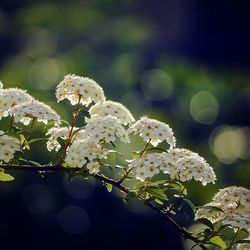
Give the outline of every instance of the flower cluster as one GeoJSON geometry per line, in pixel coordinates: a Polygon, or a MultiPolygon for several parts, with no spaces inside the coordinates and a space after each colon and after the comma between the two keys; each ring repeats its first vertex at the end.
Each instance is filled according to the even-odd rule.
{"type": "Polygon", "coordinates": [[[244,229],[248,231],[250,231],[250,210],[245,210],[241,209],[237,210],[233,209],[229,209],[220,214],[220,215],[217,220],[222,222],[223,225],[228,225],[235,228],[239,228],[244,229]]]}
{"type": "Polygon", "coordinates": [[[135,168],[135,174],[137,179],[144,180],[148,177],[150,178],[157,174],[161,171],[166,174],[169,174],[171,179],[175,179],[184,182],[193,179],[197,181],[201,181],[204,186],[208,183],[214,183],[216,178],[215,174],[211,166],[209,166],[205,160],[196,153],[193,152],[186,149],[181,149],[175,148],[170,150],[167,152],[146,154],[148,155],[135,159],[130,165],[131,168],[135,168]]]}
{"type": "Polygon", "coordinates": [[[196,214],[196,218],[206,218],[212,221],[212,222],[216,222],[221,221],[224,225],[228,224],[234,227],[238,227],[243,228],[250,231],[250,190],[242,187],[231,186],[220,190],[213,198],[212,202],[208,203],[204,207],[197,210],[196,214]]]}
{"type": "Polygon", "coordinates": [[[150,119],[146,117],[142,117],[137,121],[130,127],[130,132],[132,132],[135,134],[139,134],[143,139],[146,142],[150,141],[151,144],[156,147],[159,143],[165,140],[166,140],[170,147],[171,148],[175,147],[176,141],[172,130],[168,125],[164,123],[154,119],[150,119]]]}
{"type": "MultiPolygon", "coordinates": [[[[57,152],[61,147],[61,145],[58,141],[59,137],[60,138],[64,140],[69,139],[70,133],[71,128],[67,127],[51,127],[53,128],[49,129],[46,135],[50,135],[50,136],[47,142],[47,147],[48,151],[53,151],[53,150],[57,152]]],[[[83,139],[86,138],[86,135],[84,130],[80,130],[79,128],[75,127],[73,129],[73,136],[71,140],[71,142],[75,141],[79,139],[83,139]]]]}
{"type": "Polygon", "coordinates": [[[118,118],[121,123],[125,125],[129,124],[135,121],[134,117],[126,107],[120,103],[112,101],[103,101],[105,102],[98,103],[93,106],[89,109],[89,112],[91,116],[92,117],[96,116],[100,116],[104,117],[110,115],[118,118]]]}
{"type": "Polygon", "coordinates": [[[56,96],[58,102],[59,102],[64,99],[68,99],[73,106],[79,102],[83,105],[84,105],[88,106],[93,100],[95,103],[105,101],[105,96],[103,90],[95,81],[91,79],[86,77],[81,77],[76,75],[72,75],[70,74],[65,76],[63,82],[62,80],[58,86],[57,85],[56,96]]]}
{"type": "Polygon", "coordinates": [[[0,118],[8,116],[13,107],[19,104],[25,103],[33,100],[35,99],[23,90],[22,89],[14,88],[2,89],[1,87],[0,98],[0,118]]]}
{"type": "Polygon", "coordinates": [[[99,171],[100,164],[99,164],[98,160],[103,159],[105,159],[107,154],[107,150],[101,145],[90,140],[90,136],[88,138],[75,141],[69,148],[65,159],[65,163],[70,166],[73,167],[77,167],[82,168],[84,165],[88,169],[91,174],[94,173],[98,173],[99,171]]]}
{"type": "Polygon", "coordinates": [[[39,122],[46,124],[50,121],[55,121],[56,123],[60,123],[60,116],[53,110],[47,105],[41,102],[37,101],[31,101],[33,102],[29,102],[17,105],[15,107],[11,109],[10,114],[14,116],[14,121],[24,123],[22,124],[27,125],[34,119],[35,119],[39,122]]]}
{"type": "Polygon", "coordinates": [[[250,209],[250,190],[243,187],[231,186],[220,190],[219,191],[213,198],[213,203],[218,205],[219,203],[220,208],[224,210],[226,209],[235,208],[242,208],[242,207],[250,209]]]}
{"type": "Polygon", "coordinates": [[[14,158],[14,156],[15,152],[20,151],[20,143],[18,139],[5,135],[1,130],[0,132],[0,161],[7,163],[12,159],[14,158]]]}
{"type": "Polygon", "coordinates": [[[96,143],[98,143],[103,140],[103,141],[108,142],[113,142],[115,141],[117,137],[122,141],[126,143],[130,142],[127,132],[124,128],[120,122],[116,117],[109,115],[105,117],[97,116],[86,120],[87,123],[85,127],[85,133],[90,136],[90,140],[96,143]]]}

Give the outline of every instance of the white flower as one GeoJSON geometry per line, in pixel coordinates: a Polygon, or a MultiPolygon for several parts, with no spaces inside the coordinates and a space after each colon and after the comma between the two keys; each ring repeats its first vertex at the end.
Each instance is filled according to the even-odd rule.
{"type": "Polygon", "coordinates": [[[146,117],[142,117],[131,126],[130,131],[140,135],[146,143],[150,140],[151,144],[156,147],[159,143],[165,140],[166,140],[170,147],[171,148],[175,147],[176,141],[172,130],[169,126],[169,125],[154,119],[150,119],[146,117]]]}
{"type": "Polygon", "coordinates": [[[223,224],[227,224],[233,227],[237,227],[244,228],[249,231],[250,229],[250,190],[242,187],[231,186],[220,190],[213,198],[212,202],[205,205],[205,207],[214,207],[219,209],[213,209],[201,208],[197,210],[196,214],[196,218],[206,218],[214,222],[222,221],[223,224]]]}
{"type": "Polygon", "coordinates": [[[227,210],[220,215],[217,220],[222,222],[222,224],[231,226],[231,227],[244,229],[248,231],[250,231],[250,210],[246,210],[240,209],[238,210],[234,209],[230,209],[232,210],[227,210]]]}
{"type": "Polygon", "coordinates": [[[206,204],[201,208],[197,209],[196,213],[195,214],[195,218],[196,220],[200,218],[205,218],[209,219],[212,223],[214,223],[218,221],[218,217],[224,212],[219,208],[219,204],[216,204],[212,202],[206,204]]]}
{"type": "Polygon", "coordinates": [[[12,159],[14,158],[14,155],[16,151],[20,151],[20,143],[18,139],[6,135],[5,136],[1,130],[0,133],[0,161],[7,163],[12,159]]]}
{"type": "Polygon", "coordinates": [[[98,143],[102,140],[106,142],[113,142],[117,139],[115,138],[120,138],[120,140],[126,143],[129,143],[130,141],[127,133],[123,126],[121,124],[119,120],[115,117],[109,115],[105,117],[99,117],[99,116],[88,119],[85,119],[87,123],[85,127],[85,131],[86,135],[89,135],[91,141],[98,143]]]}
{"type": "Polygon", "coordinates": [[[13,108],[11,109],[10,114],[14,116],[14,121],[17,122],[21,122],[25,125],[28,125],[35,117],[38,122],[40,122],[47,124],[49,120],[50,121],[55,121],[56,123],[60,123],[60,116],[53,110],[47,105],[41,102],[37,101],[31,101],[33,102],[29,102],[17,105],[13,108]]]}
{"type": "MultiPolygon", "coordinates": [[[[58,141],[59,138],[65,140],[69,138],[70,129],[72,129],[69,127],[54,127],[50,129],[49,129],[46,135],[50,135],[50,136],[47,142],[47,147],[48,151],[52,151],[54,150],[57,152],[61,147],[60,143],[58,141]]],[[[72,141],[72,142],[77,140],[86,138],[86,134],[85,134],[84,130],[79,130],[79,128],[75,127],[73,129],[74,136],[73,134],[72,141]]]]}
{"type": "Polygon", "coordinates": [[[1,89],[0,96],[0,119],[9,115],[11,109],[15,106],[19,104],[20,104],[34,100],[34,98],[24,91],[24,90],[16,88],[10,88],[6,89],[1,89]]]}
{"type": "Polygon", "coordinates": [[[135,159],[129,166],[130,168],[134,168],[135,170],[135,174],[136,178],[142,181],[149,177],[150,178],[159,173],[160,172],[159,168],[162,162],[161,154],[157,153],[153,153],[145,156],[144,157],[135,159]]]}
{"type": "Polygon", "coordinates": [[[80,97],[80,104],[88,106],[93,100],[95,103],[105,101],[105,96],[102,88],[93,80],[89,78],[70,74],[65,76],[63,81],[61,81],[57,87],[56,92],[56,97],[58,102],[62,101],[64,99],[68,99],[72,105],[74,105],[78,103],[80,97]]]}
{"type": "Polygon", "coordinates": [[[99,171],[100,167],[100,166],[99,162],[91,162],[89,163],[88,163],[86,167],[89,171],[90,174],[97,174],[100,170],[99,171]]]}
{"type": "Polygon", "coordinates": [[[69,148],[66,155],[65,162],[69,166],[81,168],[85,165],[89,169],[90,173],[97,173],[99,170],[99,164],[98,167],[96,161],[97,161],[101,159],[105,159],[108,152],[108,151],[99,144],[93,142],[88,139],[90,138],[85,138],[87,139],[83,139],[75,141],[69,148]]]}
{"type": "Polygon", "coordinates": [[[221,208],[224,210],[228,208],[230,209],[232,208],[236,208],[241,207],[250,209],[250,190],[243,187],[230,186],[223,189],[219,190],[219,192],[215,195],[213,199],[213,203],[219,204],[220,208],[221,208]]]}
{"type": "Polygon", "coordinates": [[[165,174],[170,175],[170,178],[179,180],[183,182],[193,179],[197,181],[201,181],[204,186],[208,183],[214,183],[216,178],[213,169],[207,164],[205,160],[196,153],[193,152],[186,149],[182,149],[174,148],[176,149],[171,149],[167,152],[159,153],[152,153],[136,159],[129,165],[131,168],[135,168],[135,174],[137,179],[144,180],[148,177],[150,178],[161,171],[165,174]]]}
{"type": "Polygon", "coordinates": [[[125,106],[118,102],[110,101],[103,101],[105,102],[98,103],[93,106],[89,109],[89,114],[90,112],[91,117],[98,116],[106,116],[110,115],[118,118],[122,124],[126,125],[130,123],[135,121],[134,117],[132,115],[128,109],[125,106]]]}

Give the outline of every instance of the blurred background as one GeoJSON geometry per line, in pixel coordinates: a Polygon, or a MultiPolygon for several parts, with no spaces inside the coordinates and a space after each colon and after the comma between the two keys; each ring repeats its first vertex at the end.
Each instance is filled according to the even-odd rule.
{"type": "MultiPolygon", "coordinates": [[[[136,118],[145,115],[167,122],[173,129],[177,138],[177,146],[188,148],[199,153],[214,167],[218,180],[216,184],[202,188],[200,183],[190,185],[189,198],[199,205],[209,202],[213,194],[220,188],[230,185],[236,185],[250,188],[250,59],[249,8],[246,1],[157,0],[153,1],[133,0],[73,0],[65,1],[0,0],[0,77],[5,87],[17,87],[26,89],[38,99],[52,106],[65,119],[70,119],[70,107],[66,101],[62,104],[56,103],[54,94],[56,86],[65,74],[72,73],[91,77],[101,84],[108,99],[122,102],[132,111],[136,118]]],[[[176,231],[156,215],[139,204],[124,205],[116,190],[109,194],[99,183],[90,182],[77,178],[72,181],[62,174],[48,174],[42,178],[36,173],[15,173],[16,181],[11,183],[0,183],[0,244],[7,249],[61,249],[145,249],[184,249],[183,244],[176,231]]],[[[45,162],[51,157],[39,143],[28,156],[33,160],[45,162]]],[[[188,225],[184,218],[178,218],[181,223],[188,225]]]]}

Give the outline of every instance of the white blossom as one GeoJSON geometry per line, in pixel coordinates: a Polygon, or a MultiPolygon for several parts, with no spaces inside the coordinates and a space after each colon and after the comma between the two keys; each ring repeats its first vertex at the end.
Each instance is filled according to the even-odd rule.
{"type": "Polygon", "coordinates": [[[27,125],[34,119],[35,119],[39,122],[46,124],[50,121],[55,121],[56,123],[60,123],[60,117],[55,111],[51,109],[51,107],[41,102],[37,101],[31,101],[33,102],[28,102],[21,104],[15,106],[15,107],[11,109],[10,114],[14,116],[14,121],[17,122],[21,122],[25,125],[27,125]]]}
{"type": "Polygon", "coordinates": [[[139,134],[143,139],[146,142],[150,141],[151,144],[156,147],[159,143],[165,140],[166,140],[170,147],[171,148],[175,147],[176,141],[172,130],[169,126],[168,124],[159,121],[154,119],[150,119],[146,117],[142,117],[131,126],[130,131],[130,132],[134,132],[134,134],[139,134]]]}
{"type": "Polygon", "coordinates": [[[169,175],[171,179],[175,179],[184,182],[193,179],[197,181],[201,181],[204,186],[208,183],[214,183],[216,178],[213,170],[204,159],[197,154],[193,152],[186,149],[182,149],[174,148],[176,149],[171,149],[167,152],[146,154],[145,156],[135,159],[130,165],[130,167],[135,168],[136,179],[145,180],[148,176],[149,178],[159,173],[160,170],[165,174],[169,175]]]}
{"type": "Polygon", "coordinates": [[[7,163],[12,159],[14,158],[14,156],[15,152],[20,151],[20,144],[19,140],[13,137],[12,137],[5,135],[1,130],[0,132],[0,161],[7,163]]]}
{"type": "Polygon", "coordinates": [[[231,186],[220,190],[213,198],[211,202],[207,204],[202,208],[198,209],[196,213],[196,218],[206,218],[214,222],[222,221],[223,224],[227,224],[233,227],[238,227],[243,228],[249,231],[250,229],[250,190],[242,187],[231,186]],[[215,209],[211,208],[214,207],[215,209]]]}
{"type": "Polygon", "coordinates": [[[233,209],[229,209],[222,213],[221,214],[218,218],[217,221],[221,221],[222,223],[222,224],[231,226],[231,227],[244,229],[248,231],[250,231],[250,210],[246,210],[240,209],[239,210],[233,209]]]}
{"type": "Polygon", "coordinates": [[[88,138],[75,141],[69,148],[66,155],[65,162],[68,166],[82,168],[85,164],[90,173],[97,173],[99,170],[99,165],[97,165],[97,161],[101,159],[105,159],[108,151],[101,145],[92,141],[88,138]]]}
{"type": "Polygon", "coordinates": [[[213,203],[219,204],[220,205],[218,206],[224,210],[228,208],[230,209],[233,208],[238,208],[238,207],[242,208],[246,208],[250,209],[250,190],[243,187],[231,186],[224,188],[219,190],[219,191],[213,198],[213,203]]]}
{"type": "Polygon", "coordinates": [[[201,208],[197,209],[196,213],[195,214],[195,219],[203,218],[207,218],[209,220],[213,223],[217,222],[218,221],[218,217],[224,212],[219,208],[219,204],[216,204],[212,202],[206,204],[201,208]]]}
{"type": "Polygon", "coordinates": [[[20,104],[34,100],[35,99],[24,90],[16,88],[9,88],[7,89],[1,89],[0,96],[0,119],[9,115],[12,108],[17,105],[20,104]]]}
{"type": "MultiPolygon", "coordinates": [[[[53,128],[49,129],[46,135],[50,135],[50,136],[47,142],[47,147],[48,151],[53,151],[53,150],[57,152],[61,147],[60,143],[58,141],[59,137],[60,138],[64,140],[69,139],[69,136],[71,128],[69,127],[51,127],[53,128]]],[[[73,133],[72,142],[77,140],[86,138],[86,134],[85,134],[84,130],[79,130],[79,128],[75,127],[73,129],[73,133]]]]}
{"type": "Polygon", "coordinates": [[[56,92],[56,97],[58,102],[62,101],[64,99],[68,99],[72,105],[74,105],[78,103],[78,102],[80,98],[80,104],[88,106],[93,100],[95,103],[105,101],[105,96],[103,90],[100,85],[99,85],[93,80],[87,77],[83,77],[72,74],[69,74],[65,76],[63,81],[61,81],[57,87],[56,92]]]}
{"type": "Polygon", "coordinates": [[[109,116],[103,117],[98,117],[100,116],[89,118],[91,119],[86,119],[87,125],[86,123],[85,129],[85,133],[90,136],[90,140],[94,142],[99,143],[102,139],[106,142],[113,142],[118,138],[122,141],[126,143],[130,142],[127,132],[120,122],[116,117],[108,115],[109,116]]]}
{"type": "Polygon", "coordinates": [[[110,115],[118,118],[122,124],[126,125],[135,121],[135,120],[133,116],[130,112],[125,106],[118,102],[110,101],[105,101],[96,104],[89,109],[89,114],[90,112],[91,117],[98,116],[106,116],[110,115]]]}

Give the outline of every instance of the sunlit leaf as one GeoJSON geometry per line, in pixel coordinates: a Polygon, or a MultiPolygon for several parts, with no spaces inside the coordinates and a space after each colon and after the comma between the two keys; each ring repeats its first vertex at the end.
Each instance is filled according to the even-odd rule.
{"type": "Polygon", "coordinates": [[[0,181],[13,181],[14,179],[14,177],[4,172],[3,169],[0,169],[0,181]]]}
{"type": "Polygon", "coordinates": [[[220,236],[216,236],[212,237],[209,241],[212,243],[213,243],[218,246],[222,248],[220,249],[226,249],[227,248],[226,244],[222,239],[220,236]]]}
{"type": "Polygon", "coordinates": [[[152,197],[160,199],[165,200],[165,201],[169,199],[168,198],[166,194],[165,194],[163,190],[162,190],[158,188],[150,187],[148,188],[147,188],[146,192],[152,196],[152,197]]]}

